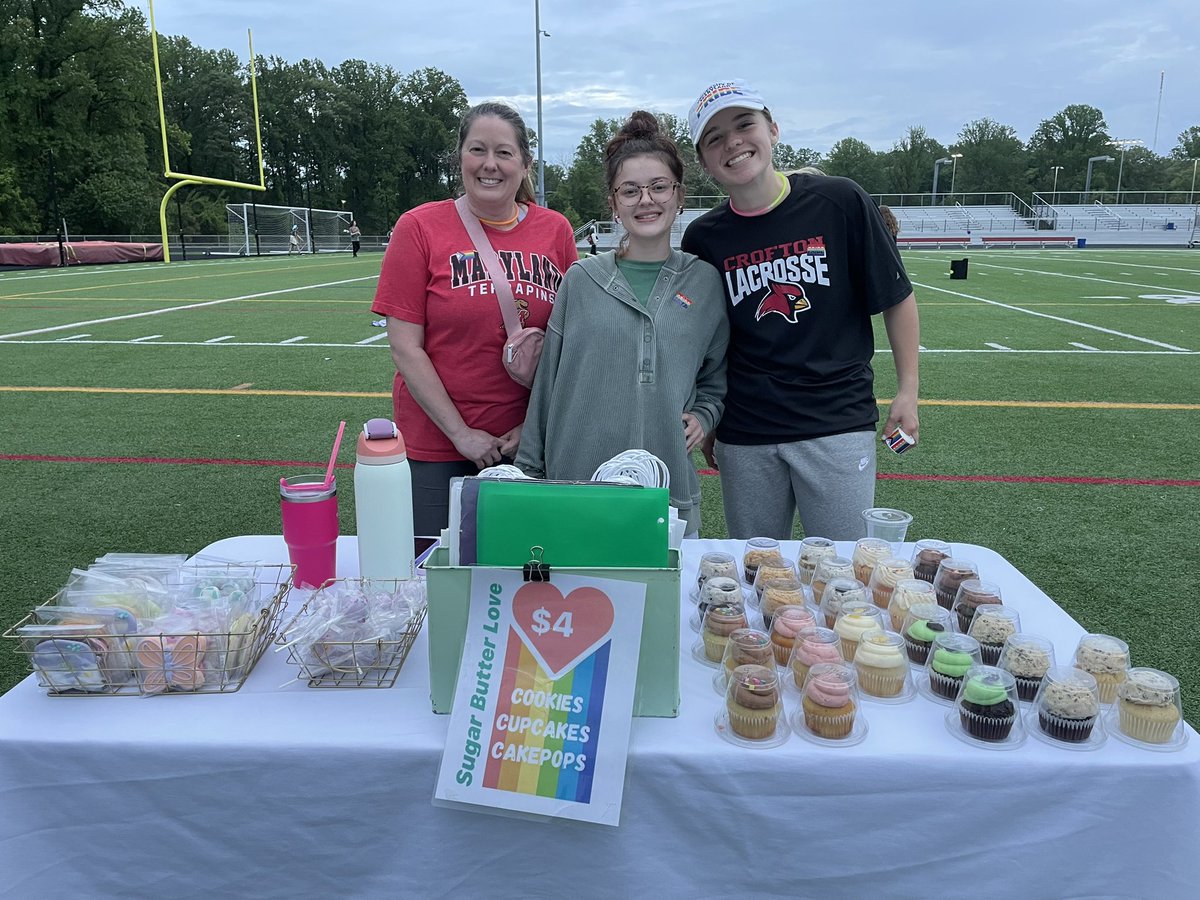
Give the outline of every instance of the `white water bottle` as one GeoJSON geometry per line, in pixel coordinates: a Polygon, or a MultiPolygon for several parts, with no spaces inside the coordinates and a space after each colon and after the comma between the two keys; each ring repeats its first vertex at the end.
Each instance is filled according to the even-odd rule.
{"type": "Polygon", "coordinates": [[[358,439],[354,483],[360,576],[369,579],[410,579],[414,577],[414,534],[411,474],[403,438],[394,424],[389,419],[372,419],[366,423],[358,439]]]}

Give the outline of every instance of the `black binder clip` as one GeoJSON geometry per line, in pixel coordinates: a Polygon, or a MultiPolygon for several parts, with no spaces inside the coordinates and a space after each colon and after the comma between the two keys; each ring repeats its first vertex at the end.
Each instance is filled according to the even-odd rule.
{"type": "Polygon", "coordinates": [[[523,567],[523,582],[550,582],[550,566],[542,561],[543,547],[539,545],[531,548],[531,559],[523,567]]]}

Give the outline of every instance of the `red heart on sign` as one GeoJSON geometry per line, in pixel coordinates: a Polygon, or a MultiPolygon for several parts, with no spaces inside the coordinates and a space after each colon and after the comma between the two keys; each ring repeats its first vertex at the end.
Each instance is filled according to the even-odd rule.
{"type": "Polygon", "coordinates": [[[514,619],[521,636],[552,679],[556,679],[591,652],[610,632],[614,619],[614,610],[610,599],[604,592],[592,587],[575,588],[565,598],[556,586],[548,583],[526,583],[516,593],[512,602],[514,619]]]}

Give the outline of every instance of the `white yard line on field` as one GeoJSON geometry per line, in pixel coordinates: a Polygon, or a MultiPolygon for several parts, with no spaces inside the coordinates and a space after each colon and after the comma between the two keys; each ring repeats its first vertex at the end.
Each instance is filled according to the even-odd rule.
{"type": "Polygon", "coordinates": [[[1186,348],[1126,333],[1096,325],[1036,311],[1008,304],[931,285],[913,282],[914,286],[947,294],[1026,314],[1129,339],[1174,351],[1192,352],[1186,348]]]}
{"type": "Polygon", "coordinates": [[[355,343],[358,345],[365,345],[374,343],[381,340],[385,339],[389,336],[386,331],[385,331],[355,343]]]}
{"type": "Polygon", "coordinates": [[[1166,292],[1175,291],[1175,289],[1158,285],[1116,280],[1104,278],[1092,273],[1086,273],[1078,275],[1040,270],[1026,269],[987,263],[977,263],[978,266],[1004,270],[1016,275],[1033,274],[1118,285],[1123,287],[1138,288],[1146,288],[1159,292],[1166,292]]]}
{"type": "Polygon", "coordinates": [[[308,336],[304,335],[300,335],[278,342],[281,344],[288,344],[297,343],[306,340],[308,336]]]}
{"type": "Polygon", "coordinates": [[[205,344],[213,344],[222,343],[232,339],[236,335],[226,335],[210,339],[203,342],[205,344]]]}
{"type": "Polygon", "coordinates": [[[990,347],[996,350],[1005,351],[1011,351],[1012,348],[1002,345],[998,343],[990,342],[984,342],[986,346],[990,347]]]}
{"type": "Polygon", "coordinates": [[[1088,351],[1098,351],[1099,348],[1089,345],[1078,342],[1070,341],[1069,344],[1080,349],[1088,351]]]}
{"type": "Polygon", "coordinates": [[[354,278],[258,293],[179,306],[77,322],[69,324],[0,335],[0,340],[23,337],[57,331],[73,329],[86,326],[133,319],[179,311],[201,308],[277,295],[336,286],[368,280],[378,279],[378,274],[354,278]]]}

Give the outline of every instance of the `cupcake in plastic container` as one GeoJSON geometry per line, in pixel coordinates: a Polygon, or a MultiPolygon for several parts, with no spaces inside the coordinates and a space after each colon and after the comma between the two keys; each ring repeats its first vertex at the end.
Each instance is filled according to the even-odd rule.
{"type": "Polygon", "coordinates": [[[910,662],[924,668],[934,640],[938,635],[952,632],[949,612],[933,602],[912,605],[906,614],[899,633],[903,636],[907,656],[910,662]]]}
{"type": "Polygon", "coordinates": [[[982,664],[979,642],[968,635],[953,633],[943,633],[935,636],[926,663],[926,682],[931,699],[942,701],[955,700],[966,675],[972,666],[982,664]]]}
{"type": "Polygon", "coordinates": [[[1054,644],[1048,639],[1037,635],[1017,633],[1011,635],[1006,639],[998,660],[997,665],[1014,675],[1019,699],[1029,703],[1034,700],[1041,685],[1043,676],[1055,665],[1054,644]]]}
{"type": "Polygon", "coordinates": [[[913,570],[909,561],[898,557],[885,557],[877,563],[870,577],[868,585],[873,601],[879,608],[887,610],[896,585],[902,580],[908,580],[913,578],[913,570]]]}
{"type": "Polygon", "coordinates": [[[724,715],[718,714],[717,725],[719,732],[726,723],[733,736],[746,741],[757,742],[768,742],[775,738],[786,737],[786,723],[784,719],[779,676],[773,666],[745,665],[734,669],[728,678],[724,715]]]}
{"type": "Polygon", "coordinates": [[[715,605],[744,604],[744,597],[742,589],[737,580],[723,576],[714,576],[706,581],[700,592],[694,627],[698,631],[702,621],[709,607],[715,605]]]}
{"type": "Polygon", "coordinates": [[[823,558],[837,555],[835,543],[828,538],[816,536],[810,536],[802,539],[797,560],[797,571],[803,585],[810,586],[818,563],[823,558]]]}
{"type": "Polygon", "coordinates": [[[813,666],[823,663],[840,663],[844,661],[841,652],[841,641],[838,635],[831,629],[820,627],[809,627],[801,630],[796,640],[789,662],[789,667],[792,673],[794,686],[798,689],[802,689],[809,672],[813,666]]]}
{"type": "Polygon", "coordinates": [[[1053,667],[1046,672],[1034,701],[1034,708],[1037,714],[1037,734],[1066,744],[1085,744],[1091,739],[1098,723],[1100,708],[1098,687],[1095,678],[1088,673],[1073,667],[1053,667]]]}
{"type": "Polygon", "coordinates": [[[970,633],[970,626],[977,610],[984,606],[993,605],[1002,605],[1003,601],[999,586],[993,582],[972,578],[961,582],[952,605],[952,610],[957,617],[958,630],[963,633],[970,633]]]}
{"type": "Polygon", "coordinates": [[[854,601],[844,604],[834,626],[834,630],[842,640],[842,655],[847,660],[853,660],[859,641],[866,632],[876,630],[884,630],[882,611],[867,601],[854,601]]]}
{"type": "Polygon", "coordinates": [[[788,605],[804,605],[808,599],[805,589],[794,575],[770,577],[763,581],[763,573],[768,570],[760,567],[759,583],[762,588],[759,610],[763,618],[764,628],[770,629],[773,616],[780,607],[788,605]]]}
{"type": "Polygon", "coordinates": [[[768,558],[781,557],[779,540],[763,537],[756,537],[748,540],[745,545],[743,560],[743,570],[745,583],[753,585],[759,564],[768,558]]]}
{"type": "Polygon", "coordinates": [[[947,715],[947,726],[957,736],[966,738],[980,746],[1009,749],[1019,745],[1025,738],[1023,723],[1019,715],[1015,681],[1010,673],[993,666],[980,665],[971,667],[965,676],[955,703],[955,709],[947,715]],[[958,726],[957,732],[952,726],[956,717],[958,726]]]}
{"type": "Polygon", "coordinates": [[[893,631],[901,631],[908,611],[914,604],[937,603],[933,587],[930,583],[914,579],[906,579],[898,582],[892,594],[887,610],[893,631]]]}
{"type": "Polygon", "coordinates": [[[803,725],[802,733],[828,741],[842,741],[852,738],[859,715],[857,677],[853,668],[844,663],[819,663],[810,669],[803,689],[802,708],[797,718],[797,726],[803,725]]]}
{"type": "Polygon", "coordinates": [[[1106,705],[1114,703],[1117,697],[1118,687],[1126,680],[1126,673],[1130,666],[1128,645],[1124,641],[1108,635],[1098,634],[1087,634],[1080,640],[1073,657],[1073,665],[1093,675],[1099,687],[1100,702],[1106,705]]]}
{"type": "Polygon", "coordinates": [[[723,660],[729,637],[734,631],[748,627],[744,606],[740,603],[710,605],[706,611],[701,629],[700,655],[697,657],[710,664],[718,664],[723,660]]]}
{"type": "Polygon", "coordinates": [[[938,603],[946,609],[951,609],[961,584],[965,581],[979,576],[979,568],[975,562],[957,557],[950,557],[942,560],[932,582],[938,603]]]}
{"type": "Polygon", "coordinates": [[[1176,749],[1186,743],[1186,732],[1182,726],[1181,701],[1179,683],[1171,674],[1151,668],[1140,667],[1127,670],[1125,681],[1118,686],[1116,708],[1117,736],[1157,749],[1176,749]]]}
{"type": "Polygon", "coordinates": [[[968,633],[980,642],[983,662],[988,665],[997,665],[1005,642],[1008,637],[1020,631],[1020,620],[1018,612],[1010,607],[991,605],[979,607],[972,620],[968,633]]]}
{"type": "Polygon", "coordinates": [[[809,608],[803,605],[785,605],[776,609],[772,618],[770,637],[775,663],[782,667],[787,665],[801,632],[816,625],[814,614],[809,608]]]}
{"type": "Polygon", "coordinates": [[[937,539],[924,539],[916,542],[911,560],[914,570],[914,577],[928,583],[932,583],[941,561],[952,556],[952,549],[950,544],[937,539]]]}
{"type": "Polygon", "coordinates": [[[756,598],[761,599],[766,583],[774,580],[785,579],[799,580],[796,574],[794,563],[785,559],[781,556],[768,557],[759,563],[753,583],[756,598]]]}
{"type": "Polygon", "coordinates": [[[866,603],[870,602],[867,590],[863,583],[854,578],[834,577],[827,584],[819,600],[821,613],[823,617],[825,627],[833,628],[842,609],[847,603],[861,602],[866,603]]]}
{"type": "Polygon", "coordinates": [[[866,537],[857,541],[851,557],[854,570],[854,576],[865,584],[869,583],[873,572],[879,561],[893,555],[892,545],[882,538],[866,537]]]}
{"type": "Polygon", "coordinates": [[[716,577],[732,578],[736,582],[739,576],[736,560],[733,554],[721,551],[708,551],[702,555],[699,565],[695,595],[698,600],[706,582],[711,578],[716,577]]]}
{"type": "Polygon", "coordinates": [[[825,557],[819,560],[812,579],[811,586],[814,601],[819,602],[823,599],[824,593],[829,582],[835,578],[844,578],[854,580],[854,568],[850,558],[835,555],[825,557]]]}
{"type": "Polygon", "coordinates": [[[854,666],[857,672],[859,685],[864,696],[898,703],[912,697],[912,690],[904,638],[900,635],[880,630],[866,632],[859,641],[854,658],[854,666]]]}
{"type": "Polygon", "coordinates": [[[750,628],[738,628],[729,635],[723,659],[723,667],[727,673],[742,665],[773,665],[773,651],[769,635],[762,631],[750,628]]]}

